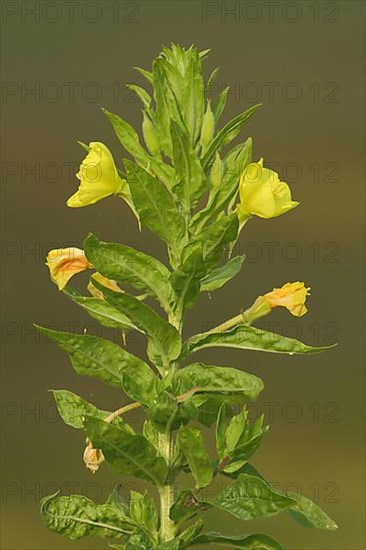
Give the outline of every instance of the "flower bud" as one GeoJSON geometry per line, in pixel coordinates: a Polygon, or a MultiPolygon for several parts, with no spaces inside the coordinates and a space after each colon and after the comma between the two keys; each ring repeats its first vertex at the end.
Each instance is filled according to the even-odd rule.
{"type": "Polygon", "coordinates": [[[143,122],[142,126],[144,138],[146,144],[151,154],[155,155],[159,153],[159,143],[157,137],[155,128],[149,116],[148,116],[144,110],[143,115],[143,122]]]}

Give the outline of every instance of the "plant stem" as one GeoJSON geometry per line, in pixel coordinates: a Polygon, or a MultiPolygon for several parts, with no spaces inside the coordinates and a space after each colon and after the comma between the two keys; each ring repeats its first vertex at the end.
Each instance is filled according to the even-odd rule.
{"type": "MultiPolygon", "coordinates": [[[[168,479],[166,484],[159,489],[160,501],[160,519],[161,517],[160,532],[161,537],[164,542],[172,540],[175,536],[175,527],[174,523],[170,518],[169,513],[174,501],[174,489],[170,479],[168,479]]],[[[162,433],[159,434],[159,447],[161,455],[164,457],[168,465],[170,465],[171,461],[172,442],[170,433],[162,433]]]]}
{"type": "MultiPolygon", "coordinates": [[[[160,487],[159,491],[160,501],[160,534],[162,541],[167,542],[175,538],[176,530],[175,524],[170,518],[170,509],[174,503],[175,497],[172,475],[171,470],[164,486],[160,487]]],[[[173,444],[171,432],[171,422],[168,422],[165,431],[159,433],[158,440],[160,454],[165,460],[170,470],[172,462],[173,448],[173,444]]],[[[180,334],[182,333],[182,315],[178,313],[171,313],[168,317],[169,323],[175,327],[180,334]]],[[[172,362],[166,375],[172,375],[176,367],[176,365],[172,362]]]]}

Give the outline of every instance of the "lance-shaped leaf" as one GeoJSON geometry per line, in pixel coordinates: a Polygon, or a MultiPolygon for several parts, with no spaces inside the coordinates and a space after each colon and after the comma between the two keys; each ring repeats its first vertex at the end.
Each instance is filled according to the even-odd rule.
{"type": "Polygon", "coordinates": [[[226,245],[236,240],[239,228],[239,223],[237,214],[235,212],[223,217],[206,228],[196,235],[196,240],[186,246],[182,253],[183,261],[184,261],[198,243],[202,243],[203,257],[207,268],[215,266],[219,261],[223,259],[226,245]]]}
{"type": "Polygon", "coordinates": [[[292,518],[305,527],[329,530],[336,530],[338,527],[336,523],[317,505],[305,496],[291,492],[284,493],[294,500],[297,503],[290,508],[285,512],[292,518]]]}
{"type": "Polygon", "coordinates": [[[194,538],[190,545],[199,546],[202,544],[206,545],[211,543],[215,545],[222,545],[226,547],[230,546],[230,547],[247,550],[284,550],[280,544],[273,539],[265,535],[259,534],[255,534],[244,536],[228,536],[215,533],[203,533],[194,538]]]}
{"type": "Polygon", "coordinates": [[[174,374],[172,384],[176,395],[181,395],[192,390],[196,393],[206,393],[211,394],[220,399],[232,399],[233,401],[246,399],[251,400],[256,400],[264,386],[261,379],[253,375],[234,368],[217,366],[209,366],[202,363],[194,363],[179,370],[174,374]]]}
{"type": "Polygon", "coordinates": [[[65,351],[69,354],[74,370],[79,374],[97,378],[113,386],[122,387],[122,379],[124,371],[131,369],[137,371],[145,365],[143,361],[112,342],[95,336],[84,334],[75,334],[47,329],[43,327],[36,327],[52,341],[56,343],[65,351]]]}
{"type": "Polygon", "coordinates": [[[205,450],[202,435],[199,429],[191,428],[187,426],[181,426],[178,435],[179,446],[189,465],[190,470],[195,479],[197,488],[201,488],[206,486],[211,482],[213,475],[213,469],[208,456],[205,450]]]}
{"type": "Polygon", "coordinates": [[[191,143],[190,137],[182,127],[172,121],[171,126],[171,130],[173,149],[173,158],[175,170],[178,178],[177,184],[173,187],[173,191],[180,199],[187,213],[196,206],[206,188],[206,177],[202,169],[200,161],[191,143]]]}
{"type": "Polygon", "coordinates": [[[149,537],[156,539],[158,526],[158,514],[153,499],[148,493],[142,494],[135,491],[131,491],[130,496],[130,516],[137,525],[146,532],[149,537]]]}
{"type": "Polygon", "coordinates": [[[106,300],[114,306],[121,310],[130,320],[135,325],[147,336],[148,341],[147,352],[150,360],[159,367],[167,368],[170,362],[179,356],[181,349],[181,337],[177,330],[152,309],[148,306],[132,296],[127,294],[114,292],[96,282],[96,286],[103,292],[106,300]]]}
{"type": "Polygon", "coordinates": [[[123,313],[109,304],[105,301],[101,299],[93,297],[87,297],[82,295],[70,287],[65,287],[63,290],[64,294],[77,304],[81,306],[89,315],[98,321],[103,326],[111,328],[117,328],[123,331],[130,330],[138,330],[123,313]]]}
{"type": "Polygon", "coordinates": [[[122,382],[124,391],[134,400],[139,402],[149,407],[153,406],[158,401],[159,395],[163,390],[163,385],[160,380],[146,363],[144,363],[137,369],[125,369],[122,376],[123,378],[122,382]]]}
{"type": "Polygon", "coordinates": [[[238,115],[228,123],[225,126],[222,130],[220,130],[212,142],[202,159],[202,165],[205,171],[209,168],[215,157],[216,153],[220,150],[222,146],[231,142],[238,134],[243,126],[261,105],[261,103],[250,108],[244,112],[238,115]]]}
{"type": "Polygon", "coordinates": [[[128,161],[124,162],[127,172],[127,177],[133,201],[142,223],[144,225],[168,244],[175,250],[177,244],[185,235],[185,221],[178,209],[177,205],[173,196],[159,180],[155,178],[142,168],[128,161]]]}
{"type": "Polygon", "coordinates": [[[97,407],[70,391],[66,390],[52,390],[59,414],[66,424],[77,429],[81,429],[84,427],[83,422],[86,416],[91,416],[97,418],[104,419],[110,415],[110,412],[98,409],[97,407]]]}
{"type": "Polygon", "coordinates": [[[189,228],[196,233],[200,231],[210,220],[214,220],[226,209],[229,204],[235,197],[239,190],[240,177],[244,169],[252,161],[252,139],[248,138],[244,144],[240,144],[233,148],[225,157],[223,163],[223,172],[220,184],[209,201],[208,205],[193,217],[189,228]]]}
{"type": "Polygon", "coordinates": [[[191,490],[184,490],[178,493],[176,500],[170,510],[170,517],[175,523],[179,524],[195,516],[200,512],[204,511],[205,508],[193,494],[191,490]]]}
{"type": "Polygon", "coordinates": [[[172,147],[170,129],[170,121],[183,122],[181,113],[178,106],[177,99],[172,88],[172,80],[176,79],[179,80],[180,76],[176,68],[171,65],[164,59],[159,58],[153,61],[153,77],[154,97],[156,105],[155,121],[159,140],[162,150],[166,155],[172,158],[172,147]],[[170,72],[170,80],[168,75],[170,72]]]}
{"type": "Polygon", "coordinates": [[[196,246],[191,248],[189,254],[177,270],[172,273],[170,280],[173,288],[177,297],[176,302],[176,310],[183,312],[191,307],[194,303],[200,292],[201,284],[201,280],[204,276],[206,272],[206,266],[203,259],[202,247],[202,243],[196,243],[196,246]]]}
{"type": "Polygon", "coordinates": [[[240,272],[245,258],[245,256],[236,256],[230,260],[224,265],[217,268],[212,271],[201,281],[201,291],[206,291],[208,292],[216,290],[223,286],[240,272]]]}
{"type": "Polygon", "coordinates": [[[56,533],[68,536],[70,539],[75,540],[88,536],[94,536],[106,538],[119,538],[131,534],[136,530],[136,526],[132,520],[124,514],[121,508],[114,504],[95,504],[92,500],[80,495],[65,496],[57,497],[57,493],[54,495],[48,496],[42,499],[41,504],[41,514],[48,528],[56,533]]]}
{"type": "Polygon", "coordinates": [[[296,354],[306,354],[323,352],[333,347],[335,345],[314,347],[305,344],[295,339],[287,337],[271,332],[262,330],[249,325],[238,325],[231,330],[218,333],[210,332],[198,334],[186,341],[183,349],[182,356],[186,356],[193,352],[209,347],[227,347],[268,352],[277,353],[282,353],[291,355],[296,354]]]}
{"type": "Polygon", "coordinates": [[[170,272],[164,265],[154,258],[143,253],[133,248],[121,244],[101,242],[94,235],[90,234],[84,242],[84,249],[86,257],[95,268],[99,272],[106,277],[122,283],[129,283],[137,289],[157,298],[166,311],[169,309],[174,299],[173,291],[169,282],[170,272]]]}
{"type": "MultiPolygon", "coordinates": [[[[283,494],[291,498],[294,502],[291,507],[285,510],[285,513],[304,527],[328,530],[334,530],[338,528],[337,524],[316,504],[306,497],[300,494],[288,491],[284,492],[277,490],[278,493],[283,494]]],[[[263,477],[253,465],[249,463],[245,463],[241,468],[241,469],[235,472],[229,472],[225,469],[222,473],[231,478],[237,478],[242,472],[259,478],[269,486],[269,482],[263,477]]]]}
{"type": "Polygon", "coordinates": [[[127,475],[132,475],[150,482],[156,485],[160,485],[164,483],[167,473],[167,466],[163,458],[157,455],[155,448],[142,435],[129,433],[116,425],[112,425],[102,420],[91,418],[87,418],[84,424],[89,438],[93,444],[94,447],[102,450],[106,460],[110,465],[118,474],[127,475]]]}
{"type": "Polygon", "coordinates": [[[229,513],[240,519],[247,520],[255,519],[272,516],[281,512],[290,507],[294,504],[294,500],[282,494],[271,489],[268,484],[261,479],[247,474],[240,474],[234,483],[227,488],[216,499],[203,499],[203,501],[229,513]]]}
{"type": "Polygon", "coordinates": [[[137,530],[137,532],[132,535],[127,542],[123,547],[118,547],[118,550],[152,550],[152,542],[146,534],[141,530],[137,530]]]}
{"type": "Polygon", "coordinates": [[[127,84],[126,87],[131,90],[135,92],[138,97],[139,97],[143,104],[143,105],[148,112],[150,112],[150,110],[152,99],[149,93],[143,88],[137,85],[133,84],[127,84]]]}
{"type": "MultiPolygon", "coordinates": [[[[232,417],[229,424],[225,430],[225,442],[221,444],[219,455],[224,461],[220,470],[226,473],[231,473],[237,471],[241,472],[242,467],[258,448],[264,435],[268,430],[269,426],[263,427],[263,423],[264,419],[263,415],[257,419],[252,424],[248,419],[248,412],[245,406],[239,414],[232,417]]],[[[225,428],[221,426],[222,432],[225,428]]]]}
{"type": "Polygon", "coordinates": [[[215,102],[214,101],[213,108],[213,112],[215,119],[216,124],[217,124],[225,108],[227,101],[228,93],[230,88],[226,86],[225,90],[224,88],[215,102]]]}
{"type": "Polygon", "coordinates": [[[145,165],[147,165],[149,160],[149,156],[145,150],[140,144],[138,135],[135,129],[128,123],[120,117],[104,109],[102,109],[104,113],[110,121],[118,139],[127,152],[128,152],[137,160],[141,162],[145,165]]]}
{"type": "Polygon", "coordinates": [[[182,532],[180,533],[178,537],[178,541],[183,547],[184,548],[192,542],[199,534],[202,530],[204,525],[203,519],[201,517],[197,522],[191,525],[182,532]]]}
{"type": "Polygon", "coordinates": [[[216,447],[217,453],[220,458],[224,457],[226,453],[226,441],[225,437],[226,431],[226,422],[227,406],[226,402],[223,402],[220,408],[216,423],[215,436],[216,447]]]}
{"type": "Polygon", "coordinates": [[[145,168],[149,167],[149,170],[162,180],[167,186],[171,182],[172,176],[172,168],[157,158],[150,156],[141,145],[139,139],[138,135],[134,128],[120,117],[103,109],[103,111],[111,122],[118,139],[126,151],[128,151],[135,159],[139,165],[145,168]]]}
{"type": "Polygon", "coordinates": [[[201,130],[204,108],[204,90],[201,67],[201,57],[196,48],[192,47],[186,50],[177,45],[173,44],[171,48],[164,48],[158,59],[153,62],[154,89],[157,108],[156,117],[161,127],[162,136],[166,138],[165,151],[170,157],[169,122],[173,120],[179,123],[188,130],[193,146],[197,143],[201,130]]]}

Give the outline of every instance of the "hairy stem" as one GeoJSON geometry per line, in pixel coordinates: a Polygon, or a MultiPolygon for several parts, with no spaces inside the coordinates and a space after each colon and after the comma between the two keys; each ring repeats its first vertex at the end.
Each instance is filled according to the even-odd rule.
{"type": "MultiPolygon", "coordinates": [[[[161,520],[160,529],[160,536],[164,542],[174,539],[176,530],[174,522],[169,518],[169,513],[174,501],[174,488],[169,478],[166,484],[159,489],[160,503],[160,516],[161,520]]],[[[161,454],[169,465],[171,462],[172,442],[170,433],[159,433],[159,448],[161,454]]]]}
{"type": "MultiPolygon", "coordinates": [[[[169,475],[165,485],[159,489],[160,503],[160,533],[161,539],[165,542],[175,539],[176,529],[175,523],[170,518],[170,511],[175,499],[174,485],[173,484],[172,473],[169,473],[169,475]]],[[[171,427],[175,414],[173,416],[167,424],[165,431],[159,433],[159,449],[169,468],[172,466],[173,444],[171,432],[171,427]]],[[[181,314],[173,313],[168,316],[169,323],[177,329],[180,334],[182,333],[182,318],[181,314]]],[[[175,363],[170,364],[169,372],[166,373],[168,376],[173,373],[176,367],[175,363]]]]}

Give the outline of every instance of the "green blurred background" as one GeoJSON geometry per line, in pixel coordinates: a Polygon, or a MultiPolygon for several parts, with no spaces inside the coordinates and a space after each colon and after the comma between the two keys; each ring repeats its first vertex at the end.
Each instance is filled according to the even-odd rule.
{"type": "MultiPolygon", "coordinates": [[[[230,84],[234,91],[229,97],[225,120],[261,100],[265,105],[245,129],[254,138],[254,156],[276,166],[302,206],[287,215],[273,220],[252,220],[242,235],[240,247],[248,256],[240,276],[210,298],[203,298],[187,319],[187,335],[228,318],[252,303],[256,296],[288,281],[303,280],[312,288],[308,314],[297,321],[284,311],[276,311],[261,325],[319,345],[337,341],[340,345],[329,353],[310,357],[286,357],[233,350],[199,352],[196,359],[242,368],[261,376],[267,385],[254,415],[263,411],[272,427],[253,463],[278,487],[300,491],[320,504],[341,526],[336,533],[303,529],[285,516],[245,525],[227,515],[207,514],[207,528],[236,534],[261,530],[279,539],[288,550],[362,550],[366,548],[364,534],[364,471],[363,274],[362,253],[364,180],[363,175],[363,2],[283,2],[113,1],[94,2],[2,2],[3,37],[3,111],[2,210],[3,237],[2,396],[2,549],[34,550],[107,547],[105,542],[92,539],[75,542],[48,532],[39,517],[38,498],[59,489],[65,494],[74,491],[102,501],[117,479],[104,467],[94,477],[85,470],[81,458],[84,437],[58,421],[48,388],[68,388],[108,410],[125,402],[119,392],[75,375],[65,354],[35,334],[32,323],[101,334],[97,325],[59,292],[50,280],[43,261],[48,249],[81,244],[89,230],[105,240],[126,242],[165,259],[164,249],[151,234],[140,235],[133,217],[121,201],[108,199],[86,209],[67,209],[64,201],[77,188],[74,173],[84,153],[75,141],[105,141],[120,163],[123,153],[100,107],[119,113],[135,126],[141,124],[140,105],[124,87],[129,82],[143,83],[133,66],[149,67],[161,46],[173,42],[213,49],[205,66],[206,77],[214,66],[222,67],[217,80],[218,89],[230,84]]],[[[133,353],[144,353],[144,341],[132,334],[128,346],[133,353]]],[[[132,479],[123,481],[123,494],[140,485],[132,479]]],[[[129,420],[137,425],[141,419],[135,413],[129,420]]]]}

